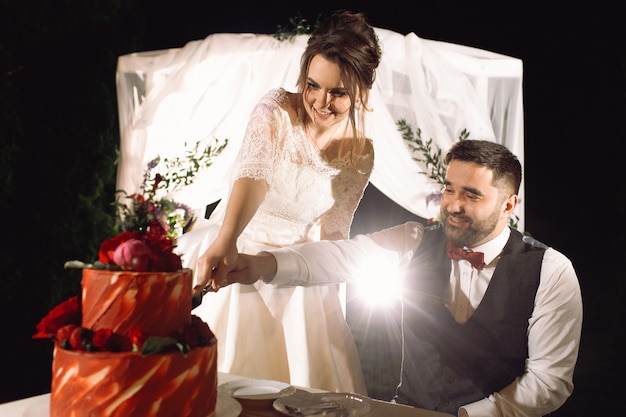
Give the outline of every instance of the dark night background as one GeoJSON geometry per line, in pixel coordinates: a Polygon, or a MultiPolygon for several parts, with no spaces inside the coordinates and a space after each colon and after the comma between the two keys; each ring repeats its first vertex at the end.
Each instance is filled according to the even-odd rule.
{"type": "MultiPolygon", "coordinates": [[[[36,323],[54,305],[77,292],[79,281],[76,271],[63,271],[65,259],[92,259],[100,242],[112,233],[116,148],[119,142],[115,80],[117,56],[133,52],[177,47],[218,32],[276,33],[278,25],[289,26],[289,19],[299,15],[311,21],[340,7],[366,13],[372,25],[426,38],[471,46],[523,59],[524,71],[526,231],[569,256],[579,274],[585,307],[582,344],[572,398],[552,416],[616,416],[626,393],[624,353],[626,252],[622,238],[626,231],[626,193],[623,156],[626,107],[626,25],[617,2],[499,2],[439,1],[423,2],[387,1],[374,3],[358,1],[308,2],[182,0],[177,2],[139,0],[65,1],[1,0],[0,7],[0,213],[5,239],[4,254],[0,259],[0,349],[1,367],[0,403],[49,391],[51,344],[31,338],[36,323]]],[[[356,231],[399,223],[410,216],[381,198],[370,188],[355,220],[356,231]]],[[[380,369],[390,368],[384,359],[387,346],[354,328],[373,393],[382,392],[386,383],[380,369]]]]}

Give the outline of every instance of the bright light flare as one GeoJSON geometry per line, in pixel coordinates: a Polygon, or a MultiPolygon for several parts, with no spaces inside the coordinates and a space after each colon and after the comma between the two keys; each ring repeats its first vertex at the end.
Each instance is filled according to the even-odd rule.
{"type": "Polygon", "coordinates": [[[402,277],[398,268],[387,264],[377,262],[374,258],[371,262],[366,265],[361,265],[355,276],[355,282],[356,296],[372,307],[385,306],[397,301],[401,297],[402,291],[402,277]]]}

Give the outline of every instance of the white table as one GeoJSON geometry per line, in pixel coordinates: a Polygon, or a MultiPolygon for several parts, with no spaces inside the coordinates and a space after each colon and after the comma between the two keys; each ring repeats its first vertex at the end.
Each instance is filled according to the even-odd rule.
{"type": "MultiPolygon", "coordinates": [[[[374,417],[455,417],[448,414],[410,407],[372,399],[372,407],[369,416],[374,417]]],[[[50,394],[48,393],[2,404],[0,404],[0,417],[49,417],[47,416],[42,416],[38,410],[42,409],[42,405],[48,403],[50,394]]],[[[242,378],[242,377],[235,375],[223,373],[218,373],[218,383],[221,384],[242,378]]],[[[308,388],[298,387],[298,388],[313,392],[319,392],[321,391],[308,388]]],[[[276,412],[270,414],[275,415],[276,412]]],[[[263,413],[257,414],[262,415],[263,413]]]]}

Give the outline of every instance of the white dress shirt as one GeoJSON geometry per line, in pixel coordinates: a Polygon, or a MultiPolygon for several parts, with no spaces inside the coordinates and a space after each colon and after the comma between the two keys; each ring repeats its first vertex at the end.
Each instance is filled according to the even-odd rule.
{"type": "MultiPolygon", "coordinates": [[[[560,407],[573,391],[572,377],[578,354],[582,322],[582,302],[579,283],[574,269],[569,259],[553,248],[547,248],[542,262],[539,285],[535,299],[535,306],[528,325],[528,357],[524,374],[498,392],[476,402],[466,405],[459,410],[459,416],[488,417],[542,416],[560,407]]],[[[374,261],[391,269],[408,264],[421,240],[423,228],[419,223],[409,222],[404,224],[367,235],[360,235],[350,240],[317,242],[311,245],[298,245],[270,251],[278,261],[277,273],[271,283],[277,285],[314,285],[333,282],[354,282],[360,278],[355,272],[359,264],[374,261]]],[[[467,261],[453,261],[449,287],[446,293],[447,306],[457,321],[466,322],[482,299],[498,262],[500,254],[510,235],[510,230],[506,228],[499,236],[489,242],[471,249],[485,253],[485,267],[480,271],[473,269],[467,261]]]]}
{"type": "Polygon", "coordinates": [[[450,278],[450,282],[445,295],[445,299],[446,305],[457,322],[464,323],[470,318],[477,307],[480,303],[486,291],[495,270],[499,256],[510,236],[510,230],[507,226],[497,237],[486,243],[469,249],[478,252],[483,252],[485,265],[481,270],[474,269],[468,260],[452,260],[452,266],[450,278]]]}

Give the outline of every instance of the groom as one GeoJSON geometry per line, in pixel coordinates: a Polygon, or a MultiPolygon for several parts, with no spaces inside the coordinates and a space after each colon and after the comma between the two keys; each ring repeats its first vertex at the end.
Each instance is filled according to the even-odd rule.
{"type": "MultiPolygon", "coordinates": [[[[573,265],[563,254],[532,239],[507,226],[509,217],[517,206],[522,174],[520,162],[506,147],[489,141],[462,140],[455,143],[446,156],[447,171],[441,204],[441,223],[424,230],[421,224],[412,222],[348,240],[309,243],[252,255],[239,254],[237,263],[227,276],[223,270],[213,278],[216,287],[234,283],[251,284],[260,279],[275,285],[312,285],[360,279],[353,273],[354,267],[376,256],[389,265],[405,265],[402,326],[403,352],[401,379],[394,401],[412,406],[472,417],[525,415],[542,416],[559,408],[573,392],[572,379],[578,353],[582,322],[582,304],[579,284],[573,265]]],[[[380,286],[385,285],[385,277],[380,277],[380,286]]]]}

